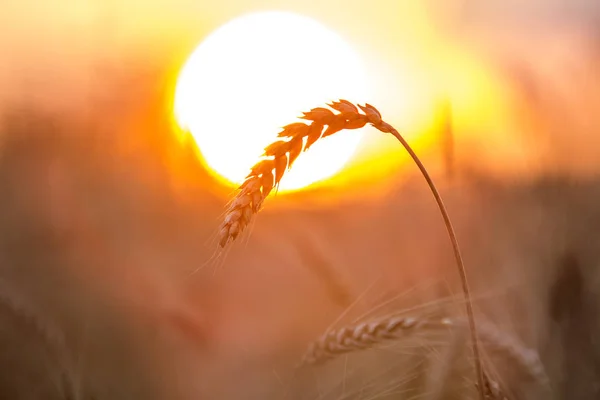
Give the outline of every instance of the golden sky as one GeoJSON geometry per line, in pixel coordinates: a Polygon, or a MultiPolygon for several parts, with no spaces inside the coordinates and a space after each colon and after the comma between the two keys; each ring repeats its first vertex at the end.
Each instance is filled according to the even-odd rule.
{"type": "MultiPolygon", "coordinates": [[[[459,135],[469,141],[486,131],[486,140],[494,143],[477,150],[485,152],[488,146],[513,162],[504,164],[519,165],[515,160],[526,157],[524,148],[510,132],[515,130],[512,116],[519,105],[507,80],[473,45],[489,42],[489,48],[495,50],[497,42],[490,41],[500,30],[485,27],[488,21],[492,27],[493,16],[502,11],[506,21],[513,21],[511,12],[516,4],[509,2],[503,7],[479,10],[478,31],[469,31],[469,25],[461,37],[457,31],[458,17],[468,4],[474,11],[473,3],[462,0],[425,1],[380,0],[368,1],[328,0],[223,0],[218,2],[183,0],[59,0],[55,1],[24,0],[3,3],[0,7],[0,50],[9,61],[0,64],[0,81],[4,88],[2,98],[23,94],[23,87],[42,100],[52,98],[52,104],[72,103],[81,88],[98,82],[90,73],[96,63],[105,61],[126,66],[132,60],[160,66],[176,73],[192,50],[212,31],[231,19],[253,11],[268,10],[290,11],[313,18],[337,32],[357,50],[365,62],[372,87],[372,101],[389,121],[411,138],[421,137],[434,125],[439,101],[450,100],[454,111],[453,120],[459,135]],[[74,89],[55,97],[56,90],[71,85],[74,89]],[[464,33],[476,32],[465,42],[464,33]]],[[[387,152],[402,152],[391,139],[378,137],[369,142],[358,158],[371,159],[387,152]]],[[[530,2],[532,15],[547,8],[538,0],[530,2]]],[[[527,52],[540,52],[539,48],[530,47],[527,52]]],[[[528,27],[526,20],[517,26],[528,27]]],[[[585,8],[578,7],[578,12],[585,13],[585,8]]],[[[586,4],[585,0],[571,3],[586,4]]]]}

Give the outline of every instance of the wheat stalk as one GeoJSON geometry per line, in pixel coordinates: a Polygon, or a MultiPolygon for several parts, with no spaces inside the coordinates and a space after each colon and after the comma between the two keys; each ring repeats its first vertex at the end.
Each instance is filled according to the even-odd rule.
{"type": "MultiPolygon", "coordinates": [[[[442,216],[451,242],[461,281],[470,331],[475,368],[479,388],[484,388],[484,379],[478,342],[477,332],[468,281],[458,242],[448,213],[440,195],[426,168],[408,143],[398,131],[382,119],[380,112],[370,104],[357,106],[346,100],[340,100],[327,105],[332,109],[318,107],[304,113],[301,118],[311,122],[309,123],[298,122],[286,125],[278,135],[279,139],[265,148],[262,160],[254,166],[226,211],[224,220],[219,229],[219,243],[221,247],[234,240],[244,231],[254,214],[258,212],[269,193],[278,185],[286,170],[290,168],[299,155],[308,149],[318,140],[345,129],[356,129],[364,127],[368,123],[383,133],[390,133],[400,142],[416,164],[427,183],[435,199],[442,216]]],[[[484,399],[483,389],[479,390],[480,400],[484,399]]]]}

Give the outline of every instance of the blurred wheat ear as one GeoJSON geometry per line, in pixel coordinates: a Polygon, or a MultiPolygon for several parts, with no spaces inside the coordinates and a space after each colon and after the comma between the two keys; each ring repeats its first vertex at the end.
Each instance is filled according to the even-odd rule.
{"type": "MultiPolygon", "coordinates": [[[[321,364],[345,354],[373,348],[382,343],[393,341],[412,335],[423,333],[447,332],[449,328],[456,329],[455,333],[460,332],[466,324],[459,319],[443,318],[439,319],[412,317],[397,315],[390,315],[381,318],[336,329],[331,329],[309,345],[302,359],[300,367],[310,365],[321,364]]],[[[513,337],[506,334],[493,325],[480,320],[478,325],[480,329],[480,338],[490,352],[509,361],[511,366],[515,367],[522,376],[536,384],[541,389],[546,391],[549,387],[549,381],[544,367],[536,351],[530,349],[513,337]]],[[[492,379],[489,371],[484,370],[484,391],[488,399],[504,399],[508,398],[498,383],[492,379]]],[[[443,372],[447,372],[449,368],[446,364],[443,372]]]]}
{"type": "Polygon", "coordinates": [[[469,286],[458,242],[451,221],[441,197],[427,170],[409,144],[397,130],[383,120],[379,111],[371,105],[357,106],[346,100],[340,100],[327,105],[331,108],[318,107],[304,113],[302,118],[310,123],[298,122],[287,125],[278,135],[279,139],[265,148],[262,159],[252,167],[240,189],[226,211],[224,220],[219,229],[219,243],[221,247],[234,240],[242,233],[253,217],[261,208],[265,199],[280,182],[286,170],[290,168],[301,153],[307,150],[320,138],[329,136],[345,129],[357,129],[369,124],[382,132],[392,134],[403,146],[416,164],[426,181],[436,201],[443,218],[453,249],[462,285],[469,325],[480,399],[484,400],[485,381],[482,368],[476,327],[469,286]]]}

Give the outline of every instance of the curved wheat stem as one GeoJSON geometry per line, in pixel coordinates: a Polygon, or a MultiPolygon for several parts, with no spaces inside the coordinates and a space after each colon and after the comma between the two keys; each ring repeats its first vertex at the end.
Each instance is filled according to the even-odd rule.
{"type": "MultiPolygon", "coordinates": [[[[469,286],[465,269],[455,232],[443,201],[432,179],[419,158],[408,143],[397,130],[383,120],[379,111],[371,105],[357,106],[346,100],[341,100],[327,105],[332,109],[319,107],[304,113],[301,118],[311,122],[309,124],[298,122],[285,126],[278,135],[281,139],[266,147],[262,159],[251,170],[237,195],[231,203],[225,214],[224,220],[219,230],[219,243],[222,248],[230,241],[235,240],[250,222],[254,214],[258,212],[269,193],[278,185],[286,170],[290,168],[299,155],[322,137],[326,137],[342,130],[362,128],[368,123],[380,131],[392,134],[403,146],[416,164],[426,181],[435,199],[444,221],[451,242],[461,281],[469,324],[475,367],[479,388],[485,387],[476,327],[469,286]]],[[[479,392],[481,400],[485,397],[481,388],[479,392]]]]}

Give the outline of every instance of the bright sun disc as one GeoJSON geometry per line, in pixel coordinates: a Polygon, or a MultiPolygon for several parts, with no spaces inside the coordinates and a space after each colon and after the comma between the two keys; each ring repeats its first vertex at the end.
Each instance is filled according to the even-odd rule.
{"type": "MultiPolygon", "coordinates": [[[[364,102],[366,94],[366,78],[362,63],[356,52],[335,32],[309,18],[286,12],[261,12],[240,17],[222,26],[204,40],[187,61],[179,76],[175,93],[175,114],[179,124],[191,133],[209,169],[233,183],[240,184],[262,154],[265,147],[276,139],[281,127],[293,122],[303,112],[337,99],[344,98],[354,102],[364,102]]],[[[329,177],[340,171],[355,151],[362,135],[358,130],[344,131],[320,141],[299,157],[291,170],[282,178],[280,190],[298,189],[329,177]]]]}

